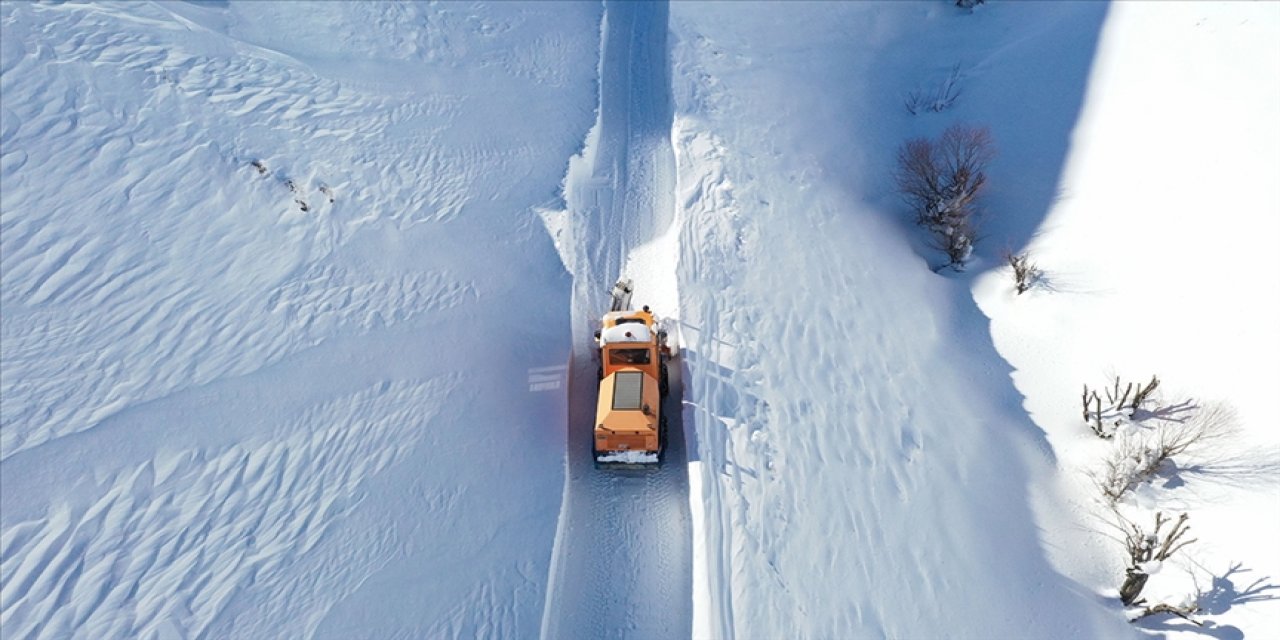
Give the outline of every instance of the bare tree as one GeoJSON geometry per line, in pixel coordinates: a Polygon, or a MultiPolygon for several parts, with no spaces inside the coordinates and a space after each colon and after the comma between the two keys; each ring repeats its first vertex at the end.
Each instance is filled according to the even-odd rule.
{"type": "Polygon", "coordinates": [[[943,132],[937,141],[921,138],[909,140],[899,148],[896,181],[899,192],[912,208],[918,224],[932,232],[936,246],[947,254],[951,265],[962,266],[969,258],[977,232],[977,211],[976,202],[986,183],[985,167],[995,156],[994,144],[988,128],[954,125],[943,132]]]}

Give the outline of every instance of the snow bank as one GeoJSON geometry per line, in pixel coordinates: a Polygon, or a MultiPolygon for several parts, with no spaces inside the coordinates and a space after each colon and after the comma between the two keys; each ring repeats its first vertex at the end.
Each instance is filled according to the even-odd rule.
{"type": "MultiPolygon", "coordinates": [[[[1043,428],[1062,462],[1056,481],[1075,507],[1062,524],[1048,527],[1055,563],[1094,589],[1116,588],[1123,574],[1123,551],[1112,541],[1095,533],[1102,509],[1089,474],[1098,472],[1111,445],[1096,440],[1081,421],[1080,386],[1107,386],[1114,375],[1129,381],[1162,380],[1151,410],[1183,421],[1217,403],[1232,407],[1240,430],[1207,449],[1178,457],[1148,486],[1141,486],[1128,513],[1150,527],[1154,510],[1190,513],[1192,546],[1169,562],[1144,594],[1176,604],[1195,590],[1189,571],[1207,592],[1202,605],[1218,629],[1252,638],[1280,630],[1280,605],[1241,597],[1238,590],[1259,578],[1280,575],[1280,470],[1276,466],[1280,437],[1272,427],[1275,389],[1280,388],[1280,284],[1273,276],[1271,240],[1280,234],[1280,195],[1273,177],[1280,174],[1280,83],[1280,6],[1268,3],[1182,3],[1158,6],[1127,1],[1111,7],[1070,154],[1058,187],[1061,194],[1025,248],[1046,273],[1041,285],[1018,297],[1011,292],[1009,271],[995,268],[974,283],[974,296],[990,319],[995,346],[1016,369],[1013,379],[1032,418],[1043,428]]],[[[1144,623],[1164,632],[1176,627],[1157,618],[1144,623]]],[[[1040,507],[1043,512],[1062,511],[1058,503],[1040,507]]]]}
{"type": "Polygon", "coordinates": [[[966,99],[1001,98],[1029,111],[1022,154],[1043,153],[1048,164],[1033,175],[1057,176],[1051,159],[1066,148],[1104,6],[1020,4],[974,16],[943,3],[828,4],[738,5],[678,3],[672,6],[681,240],[680,304],[688,402],[697,432],[697,457],[707,536],[705,566],[710,612],[694,615],[715,637],[1122,637],[1131,634],[1123,617],[1106,609],[1048,563],[1032,508],[1032,485],[1054,469],[1042,432],[1020,411],[1007,366],[992,347],[984,319],[958,283],[932,274],[910,242],[886,185],[895,147],[903,138],[939,131],[953,114],[911,117],[901,101],[917,84],[929,85],[963,63],[966,99]]]}
{"type": "MultiPolygon", "coordinates": [[[[1247,426],[1236,443],[1143,489],[1125,509],[1192,510],[1200,566],[1163,563],[1147,594],[1176,605],[1191,586],[1183,569],[1197,570],[1206,614],[1227,633],[1262,634],[1278,626],[1270,603],[1243,595],[1271,588],[1280,505],[1275,502],[1274,435],[1259,431],[1276,378],[1276,282],[1239,275],[1263,273],[1276,212],[1277,138],[1277,8],[1267,4],[1185,3],[1168,9],[1140,3],[990,3],[971,13],[940,3],[788,4],[786,8],[679,4],[674,6],[679,204],[683,218],[680,293],[691,410],[704,511],[694,517],[708,535],[694,590],[710,610],[695,612],[695,628],[709,636],[1120,637],[1133,634],[1114,596],[1123,574],[1120,548],[1104,537],[1090,478],[1104,446],[1080,422],[1079,383],[1105,384],[1108,370],[1134,380],[1160,374],[1172,405],[1186,398],[1229,400],[1247,426]],[[992,165],[986,236],[970,275],[930,276],[939,259],[902,218],[890,177],[896,145],[911,136],[933,136],[955,121],[990,125],[1001,155],[992,165]],[[999,250],[1025,247],[1048,273],[1042,286],[1018,298],[999,250]]],[[[1178,628],[1159,616],[1141,624],[1162,632],[1178,628]]]]}

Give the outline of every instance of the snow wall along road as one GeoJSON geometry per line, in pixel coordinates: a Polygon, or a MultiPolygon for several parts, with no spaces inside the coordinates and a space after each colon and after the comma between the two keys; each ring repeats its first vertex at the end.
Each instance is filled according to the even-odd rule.
{"type": "Polygon", "coordinates": [[[656,270],[674,274],[675,264],[649,264],[653,251],[636,251],[673,226],[674,157],[670,139],[672,117],[667,41],[668,9],[666,3],[607,3],[602,27],[598,118],[581,155],[571,160],[566,183],[567,210],[557,243],[575,280],[573,295],[574,348],[570,370],[565,491],[550,572],[542,630],[543,638],[688,637],[691,631],[691,529],[678,362],[671,367],[672,391],[662,407],[671,422],[664,467],[648,473],[598,471],[592,466],[590,450],[597,386],[591,334],[607,304],[608,287],[624,270],[636,280],[635,305],[652,304],[660,315],[671,315],[676,309],[663,309],[657,300],[675,300],[675,290],[664,291],[649,274],[656,270]]]}

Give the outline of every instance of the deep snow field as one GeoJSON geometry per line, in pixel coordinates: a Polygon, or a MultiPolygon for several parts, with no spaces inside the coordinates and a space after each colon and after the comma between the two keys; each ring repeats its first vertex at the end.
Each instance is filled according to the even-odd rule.
{"type": "Polygon", "coordinates": [[[1280,436],[1273,410],[1280,377],[1280,288],[1273,251],[1280,220],[1280,3],[990,2],[974,11],[928,2],[434,3],[262,2],[0,3],[0,638],[16,638],[1114,638],[1280,638],[1280,436]],[[1096,438],[1081,417],[1080,387],[1161,377],[1149,413],[1184,420],[1214,404],[1230,407],[1236,432],[1177,458],[1120,500],[1118,511],[1149,526],[1155,512],[1190,514],[1192,545],[1152,570],[1148,599],[1178,605],[1199,589],[1201,627],[1166,613],[1130,623],[1116,596],[1126,561],[1093,478],[1117,443],[1096,438]],[[664,409],[680,417],[665,468],[639,477],[594,470],[587,455],[594,387],[589,337],[613,280],[623,274],[676,330],[680,387],[664,409]],[[957,123],[988,125],[995,140],[983,236],[966,271],[943,269],[892,188],[897,145],[957,123]],[[1046,275],[1017,296],[1001,250],[1029,251],[1046,275]],[[957,95],[944,109],[908,112],[908,94],[932,95],[950,79],[957,95]]]}

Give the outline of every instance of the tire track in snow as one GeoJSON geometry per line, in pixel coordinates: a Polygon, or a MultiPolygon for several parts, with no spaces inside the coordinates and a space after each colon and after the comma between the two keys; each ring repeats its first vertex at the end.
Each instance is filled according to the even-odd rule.
{"type": "MultiPolygon", "coordinates": [[[[672,118],[667,49],[668,8],[665,3],[608,3],[602,28],[600,110],[583,155],[572,160],[566,184],[569,223],[557,241],[566,265],[575,277],[573,312],[575,349],[570,369],[566,485],[552,562],[542,629],[542,638],[688,638],[692,624],[691,521],[689,514],[687,462],[681,413],[682,387],[678,361],[672,363],[672,392],[662,406],[670,420],[665,465],[658,471],[636,475],[594,469],[591,448],[597,385],[590,337],[606,304],[608,287],[623,271],[674,272],[675,264],[645,265],[637,249],[662,235],[673,222],[674,159],[670,138],[672,118]]],[[[637,303],[674,296],[674,291],[646,291],[638,281],[637,303]]]]}

